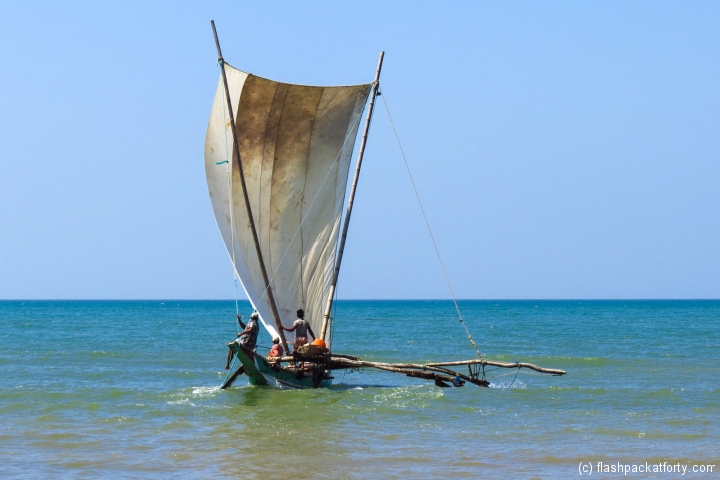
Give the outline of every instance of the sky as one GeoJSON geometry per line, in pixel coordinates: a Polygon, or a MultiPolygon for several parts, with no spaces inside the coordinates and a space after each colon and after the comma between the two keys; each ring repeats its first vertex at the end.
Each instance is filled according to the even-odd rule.
{"type": "MultiPolygon", "coordinates": [[[[380,82],[456,296],[467,299],[591,299],[720,298],[720,2],[623,2],[102,2],[4,2],[0,8],[0,299],[233,299],[233,273],[209,203],[203,165],[204,136],[219,74],[210,20],[215,20],[226,61],[239,68],[272,79],[301,84],[339,85],[372,82],[380,50],[387,52],[380,82]]],[[[382,101],[373,118],[338,289],[340,299],[449,299],[449,293],[382,101]]]]}

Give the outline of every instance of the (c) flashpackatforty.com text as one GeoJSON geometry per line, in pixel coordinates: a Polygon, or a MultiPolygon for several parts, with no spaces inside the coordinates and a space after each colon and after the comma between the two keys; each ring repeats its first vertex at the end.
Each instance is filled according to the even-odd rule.
{"type": "Polygon", "coordinates": [[[615,462],[580,462],[578,466],[578,471],[581,476],[590,475],[594,473],[614,473],[626,475],[633,473],[666,473],[684,475],[691,473],[695,474],[702,473],[713,473],[717,471],[715,464],[696,464],[672,463],[664,462],[660,463],[654,462],[630,463],[615,462]]]}

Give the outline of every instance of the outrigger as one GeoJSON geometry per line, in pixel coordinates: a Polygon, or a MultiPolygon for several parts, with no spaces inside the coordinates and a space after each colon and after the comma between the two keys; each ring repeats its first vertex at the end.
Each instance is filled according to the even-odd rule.
{"type": "Polygon", "coordinates": [[[490,385],[485,373],[485,366],[513,369],[526,368],[538,372],[558,376],[566,374],[564,370],[542,368],[530,363],[509,362],[500,362],[483,359],[475,359],[464,361],[419,364],[405,363],[388,363],[364,361],[357,357],[332,353],[325,349],[309,345],[301,348],[299,352],[291,356],[268,358],[255,353],[252,359],[234,343],[230,347],[242,364],[234,373],[228,374],[220,389],[229,388],[241,373],[247,374],[251,385],[273,385],[283,388],[325,388],[330,386],[333,378],[331,374],[333,370],[343,370],[369,368],[404,374],[411,377],[434,381],[437,387],[461,387],[467,382],[484,388],[490,385]],[[454,367],[467,366],[468,370],[466,375],[447,367],[454,367]]]}
{"type": "MultiPolygon", "coordinates": [[[[303,308],[312,330],[320,333],[321,345],[304,345],[290,356],[269,358],[242,349],[235,343],[228,344],[241,366],[227,375],[221,387],[226,389],[244,372],[252,385],[271,385],[290,388],[321,388],[331,386],[333,370],[371,368],[434,381],[437,386],[461,386],[465,383],[488,387],[485,367],[525,368],[553,375],[564,375],[565,371],[538,367],[532,364],[495,362],[483,358],[464,323],[466,331],[478,358],[466,361],[422,364],[369,362],[356,357],[332,352],[333,303],[367,139],[377,96],[384,52],[380,54],[373,83],[336,87],[307,86],[277,82],[238,70],[224,62],[214,22],[211,21],[221,73],[207,130],[205,146],[205,167],[210,198],[219,229],[233,264],[235,279],[240,281],[263,326],[273,338],[279,337],[285,352],[290,352],[283,328],[293,324],[295,308],[303,308]],[[351,158],[366,102],[368,107],[347,205],[342,215],[351,158]],[[467,373],[457,371],[457,367],[467,367],[467,373]]],[[[462,323],[460,310],[453,296],[462,323]]]]}

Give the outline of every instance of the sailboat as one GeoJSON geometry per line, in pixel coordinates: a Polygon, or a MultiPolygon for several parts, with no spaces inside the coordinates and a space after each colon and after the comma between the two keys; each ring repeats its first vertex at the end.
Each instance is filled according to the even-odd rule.
{"type": "Polygon", "coordinates": [[[229,372],[221,387],[227,388],[244,372],[252,385],[270,385],[286,388],[318,388],[331,386],[333,370],[368,367],[435,381],[438,386],[460,385],[466,382],[488,387],[484,372],[485,366],[524,367],[555,375],[565,374],[562,370],[543,369],[530,364],[509,364],[477,358],[469,361],[437,364],[394,364],[371,362],[332,351],[333,304],[359,177],[378,90],[384,53],[380,54],[373,82],[347,86],[308,86],[279,82],[241,71],[224,62],[214,22],[212,24],[221,72],[207,129],[204,154],[208,190],[219,229],[237,276],[263,327],[274,338],[279,338],[286,353],[290,351],[284,328],[293,324],[297,310],[301,308],[320,345],[306,345],[283,357],[268,358],[254,351],[249,353],[232,342],[228,344],[241,367],[229,372]],[[361,124],[363,128],[350,192],[344,207],[352,155],[361,124]],[[459,365],[468,366],[468,375],[451,369],[459,365]]]}

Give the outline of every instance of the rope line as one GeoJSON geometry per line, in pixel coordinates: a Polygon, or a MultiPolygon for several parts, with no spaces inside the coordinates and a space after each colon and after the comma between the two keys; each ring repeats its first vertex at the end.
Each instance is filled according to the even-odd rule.
{"type": "MultiPolygon", "coordinates": [[[[229,162],[227,127],[228,120],[227,103],[227,97],[225,102],[223,102],[224,124],[226,159],[224,162],[216,162],[219,165],[225,162],[227,166],[226,169],[228,181],[228,195],[230,207],[231,235],[231,255],[232,261],[235,296],[236,315],[239,315],[238,292],[238,282],[237,273],[235,265],[235,251],[234,234],[235,230],[234,213],[234,204],[232,190],[232,175],[231,162],[229,162]]],[[[224,62],[219,63],[221,68],[224,68],[224,62]]],[[[238,334],[240,331],[240,326],[237,322],[238,334]]]]}
{"type": "Polygon", "coordinates": [[[227,381],[229,378],[232,373],[233,375],[233,368],[235,364],[237,357],[237,355],[233,355],[232,361],[230,365],[229,369],[222,383],[223,386],[227,381]]]}
{"type": "Polygon", "coordinates": [[[511,388],[513,385],[520,371],[520,368],[518,367],[516,374],[513,380],[508,388],[511,388]]]}
{"type": "Polygon", "coordinates": [[[467,334],[468,338],[474,349],[477,357],[483,357],[467,326],[464,321],[460,310],[451,284],[434,237],[431,229],[430,224],[423,206],[407,160],[399,138],[398,133],[388,107],[386,97],[383,93],[381,96],[384,104],[394,133],[411,182],[422,213],[424,219],[441,267],[459,318],[460,323],[462,324],[467,334]]]}

